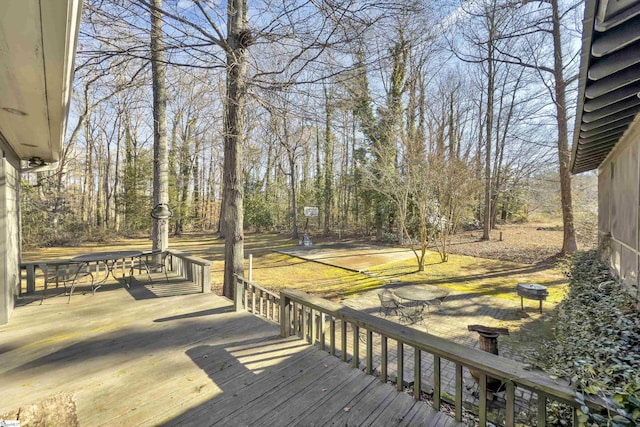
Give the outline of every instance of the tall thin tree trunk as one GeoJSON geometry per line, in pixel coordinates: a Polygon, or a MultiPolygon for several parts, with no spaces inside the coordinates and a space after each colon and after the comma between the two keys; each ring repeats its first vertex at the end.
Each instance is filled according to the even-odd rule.
{"type": "MultiPolygon", "coordinates": [[[[117,233],[120,228],[120,213],[122,210],[120,206],[119,190],[120,160],[120,155],[123,133],[121,129],[122,120],[120,120],[120,124],[117,133],[118,135],[116,147],[116,154],[114,166],[114,180],[112,192],[113,192],[114,218],[114,229],[117,233]]],[[[123,115],[122,111],[120,114],[123,115]]]]}
{"type": "Polygon", "coordinates": [[[224,190],[225,220],[226,226],[225,235],[225,259],[223,293],[227,298],[234,298],[234,274],[243,275],[244,250],[243,213],[242,150],[244,132],[243,119],[243,112],[246,94],[246,48],[250,38],[248,26],[248,7],[247,0],[228,0],[227,39],[228,48],[227,55],[226,96],[224,122],[224,190]]]}
{"type": "Polygon", "coordinates": [[[487,74],[488,79],[487,94],[486,136],[485,167],[485,193],[483,221],[483,233],[482,240],[490,240],[491,222],[490,220],[491,214],[492,181],[491,176],[491,156],[493,123],[494,81],[495,78],[494,73],[493,54],[494,20],[495,8],[491,11],[490,24],[490,31],[487,45],[488,53],[488,59],[487,63],[488,67],[487,74]]]}
{"type": "Polygon", "coordinates": [[[331,123],[333,110],[331,104],[331,99],[325,86],[324,92],[325,98],[325,128],[324,177],[324,227],[323,232],[324,236],[328,236],[330,231],[330,222],[333,198],[333,152],[334,146],[331,123]]]}
{"type": "MultiPolygon", "coordinates": [[[[162,27],[162,0],[153,0],[153,8],[151,12],[151,57],[153,88],[154,147],[154,174],[153,197],[154,207],[161,203],[168,204],[168,159],[166,109],[166,70],[164,54],[164,45],[162,27]]],[[[154,250],[165,251],[168,247],[168,229],[169,221],[154,219],[152,237],[154,250]]]]}
{"type": "Polygon", "coordinates": [[[574,253],[577,249],[577,246],[572,205],[571,178],[569,166],[570,162],[570,153],[568,145],[568,131],[566,105],[566,85],[563,74],[563,67],[559,8],[557,0],[551,0],[552,11],[554,54],[554,72],[557,122],[558,132],[558,152],[562,215],[563,217],[563,231],[564,229],[562,254],[574,253]]]}
{"type": "Polygon", "coordinates": [[[198,141],[195,141],[195,149],[193,172],[194,181],[193,194],[193,203],[192,201],[193,208],[192,217],[197,228],[200,223],[201,208],[200,204],[201,196],[200,190],[201,186],[201,180],[199,146],[200,145],[198,141]]]}

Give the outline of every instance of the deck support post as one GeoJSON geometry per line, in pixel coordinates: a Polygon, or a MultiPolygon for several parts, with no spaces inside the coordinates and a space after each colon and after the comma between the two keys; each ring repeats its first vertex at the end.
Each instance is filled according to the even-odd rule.
{"type": "Polygon", "coordinates": [[[244,308],[242,299],[243,301],[244,288],[243,281],[239,277],[235,276],[235,282],[234,303],[234,307],[236,312],[240,311],[244,308]]]}
{"type": "Polygon", "coordinates": [[[284,338],[288,337],[290,332],[290,312],[289,310],[290,298],[280,294],[280,337],[284,338]]]}

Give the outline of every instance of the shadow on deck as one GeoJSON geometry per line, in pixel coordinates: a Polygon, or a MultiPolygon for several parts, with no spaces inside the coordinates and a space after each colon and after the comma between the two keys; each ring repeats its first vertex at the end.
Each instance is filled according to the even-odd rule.
{"type": "Polygon", "coordinates": [[[79,425],[294,425],[417,425],[440,426],[457,425],[452,418],[378,380],[309,345],[296,337],[279,338],[279,326],[243,312],[235,313],[230,301],[212,294],[201,294],[176,278],[165,279],[154,276],[153,285],[134,281],[130,290],[115,282],[103,287],[95,294],[77,292],[70,301],[52,294],[40,306],[38,296],[25,298],[13,314],[9,324],[0,327],[0,373],[3,397],[0,403],[0,414],[14,415],[19,409],[56,394],[67,393],[73,396],[79,425]]]}

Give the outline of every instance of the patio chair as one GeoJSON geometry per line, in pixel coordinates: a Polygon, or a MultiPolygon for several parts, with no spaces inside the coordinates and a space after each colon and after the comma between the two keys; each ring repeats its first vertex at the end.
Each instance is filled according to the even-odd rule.
{"type": "Polygon", "coordinates": [[[390,290],[384,290],[380,292],[379,291],[378,296],[380,300],[379,314],[381,314],[384,309],[384,315],[387,316],[391,310],[396,316],[398,313],[398,303],[394,295],[390,290]]]}
{"type": "Polygon", "coordinates": [[[447,293],[435,299],[428,302],[427,310],[430,315],[430,311],[431,307],[435,307],[437,312],[440,312],[444,303],[447,299],[449,295],[449,293],[447,293]]]}
{"type": "Polygon", "coordinates": [[[140,270],[144,269],[149,277],[149,281],[153,282],[150,272],[159,270],[164,272],[166,281],[169,282],[166,263],[169,252],[167,251],[153,251],[140,257],[138,265],[132,265],[130,272],[130,278],[129,285],[132,285],[133,271],[137,268],[140,270]],[[146,260],[142,258],[146,256],[146,260]]]}
{"type": "Polygon", "coordinates": [[[408,305],[398,304],[398,310],[400,314],[400,320],[409,322],[407,323],[415,324],[419,323],[424,325],[424,319],[423,315],[424,313],[425,305],[423,304],[408,305]]]}
{"type": "Polygon", "coordinates": [[[57,288],[62,283],[65,289],[65,296],[67,293],[67,282],[71,285],[68,295],[68,299],[67,303],[69,303],[74,290],[78,282],[84,278],[90,278],[91,289],[93,294],[95,294],[94,277],[91,271],[89,264],[83,262],[63,261],[44,264],[41,267],[44,273],[44,288],[41,300],[41,306],[45,298],[45,295],[50,283],[55,283],[57,288]]]}

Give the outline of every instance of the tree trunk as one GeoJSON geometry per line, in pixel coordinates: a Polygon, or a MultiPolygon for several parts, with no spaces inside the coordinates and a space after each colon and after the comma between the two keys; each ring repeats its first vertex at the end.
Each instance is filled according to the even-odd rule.
{"type": "Polygon", "coordinates": [[[194,179],[193,196],[193,211],[191,214],[191,218],[193,218],[194,225],[197,229],[200,223],[201,211],[201,192],[201,176],[200,167],[199,142],[196,140],[194,150],[194,158],[193,175],[194,179]]]}
{"type": "MultiPolygon", "coordinates": [[[[316,148],[315,152],[316,156],[315,161],[316,165],[315,195],[316,205],[319,209],[322,205],[323,194],[322,185],[322,171],[321,167],[320,144],[320,139],[319,126],[316,122],[315,128],[316,148]]],[[[317,220],[318,222],[317,227],[320,228],[321,224],[321,217],[319,214],[317,220]]]]}
{"type": "MultiPolygon", "coordinates": [[[[120,231],[120,214],[122,211],[121,206],[121,201],[119,197],[120,191],[119,187],[120,185],[120,155],[123,133],[121,129],[122,119],[120,117],[120,125],[118,129],[118,137],[116,143],[116,153],[114,165],[114,181],[112,190],[113,194],[114,218],[113,228],[116,232],[120,231]]],[[[123,112],[119,113],[122,117],[123,112]]]]}
{"type": "Polygon", "coordinates": [[[558,151],[560,186],[564,236],[563,241],[562,254],[574,253],[577,249],[572,205],[571,178],[569,166],[570,162],[570,153],[568,145],[568,131],[566,105],[566,85],[563,74],[563,68],[559,9],[557,0],[551,0],[552,9],[554,56],[554,67],[556,106],[558,133],[558,151]]]}
{"type": "Polygon", "coordinates": [[[493,69],[494,64],[493,51],[494,21],[494,16],[495,10],[493,10],[490,18],[490,28],[487,46],[488,58],[487,64],[488,68],[487,73],[488,80],[487,91],[486,137],[485,166],[485,181],[483,225],[483,233],[482,240],[490,240],[491,223],[490,219],[491,215],[492,181],[491,176],[491,157],[493,122],[494,82],[495,77],[493,69]]]}
{"type": "Polygon", "coordinates": [[[244,132],[243,125],[243,113],[246,91],[246,49],[249,37],[247,0],[228,0],[227,39],[228,48],[227,55],[226,96],[224,120],[224,187],[225,221],[226,225],[225,234],[225,257],[223,295],[232,299],[234,295],[234,274],[242,275],[244,255],[243,213],[242,150],[244,132]]]}
{"type": "MultiPolygon", "coordinates": [[[[166,106],[166,69],[164,55],[164,47],[162,27],[162,0],[153,0],[153,8],[151,12],[151,54],[153,97],[154,139],[154,162],[153,169],[154,173],[153,196],[154,206],[163,203],[168,204],[168,160],[167,137],[166,106]]],[[[158,220],[154,219],[152,232],[153,250],[165,251],[168,247],[168,220],[158,220]]]]}
{"type": "Polygon", "coordinates": [[[333,152],[334,146],[331,124],[333,110],[332,112],[331,100],[326,88],[324,88],[325,102],[325,124],[324,177],[324,222],[323,235],[328,237],[330,230],[330,220],[332,207],[333,195],[333,152]]]}

